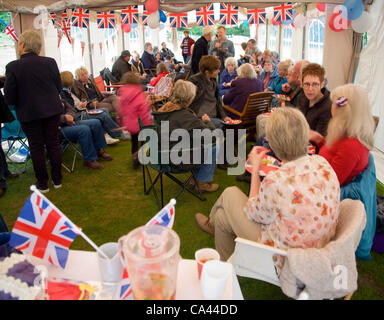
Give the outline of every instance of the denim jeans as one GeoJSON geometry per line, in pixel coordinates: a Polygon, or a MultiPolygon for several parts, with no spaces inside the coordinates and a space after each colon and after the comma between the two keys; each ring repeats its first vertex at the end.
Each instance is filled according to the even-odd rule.
{"type": "Polygon", "coordinates": [[[104,111],[103,112],[98,114],[85,114],[84,112],[84,116],[80,119],[84,120],[89,119],[97,119],[101,121],[101,124],[104,129],[111,137],[115,138],[121,135],[121,131],[112,131],[112,129],[114,129],[118,128],[118,126],[114,120],[112,118],[108,110],[104,108],[100,109],[104,111]]]}
{"type": "Polygon", "coordinates": [[[66,126],[62,128],[62,130],[67,138],[71,141],[78,141],[81,147],[82,152],[83,156],[85,162],[90,161],[95,161],[98,159],[97,152],[102,149],[106,148],[107,146],[104,135],[104,131],[100,121],[97,119],[89,119],[80,121],[79,121],[77,125],[71,126],[66,126]]]}
{"type": "Polygon", "coordinates": [[[197,176],[197,181],[202,182],[211,182],[213,179],[216,163],[216,146],[211,147],[213,148],[204,148],[204,157],[205,159],[207,154],[211,149],[212,151],[212,163],[207,163],[202,166],[195,172],[197,176]]]}

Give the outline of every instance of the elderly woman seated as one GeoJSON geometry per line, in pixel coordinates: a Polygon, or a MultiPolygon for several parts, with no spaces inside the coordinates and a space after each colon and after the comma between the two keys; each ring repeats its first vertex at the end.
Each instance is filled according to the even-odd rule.
{"type": "Polygon", "coordinates": [[[232,81],[238,76],[236,69],[237,69],[237,63],[234,57],[228,57],[225,61],[225,68],[223,71],[220,76],[219,86],[220,94],[221,96],[226,93],[227,93],[231,86],[232,81]]]}
{"type": "MultiPolygon", "coordinates": [[[[221,195],[211,210],[209,218],[200,213],[196,213],[195,220],[200,229],[214,236],[216,248],[219,252],[222,260],[227,260],[234,251],[234,238],[241,237],[285,250],[292,248],[323,248],[335,235],[339,211],[340,197],[340,187],[335,173],[330,165],[323,157],[317,155],[307,156],[309,128],[307,121],[301,112],[293,108],[279,108],[273,112],[267,122],[266,133],[272,149],[282,161],[281,166],[276,170],[269,171],[261,183],[259,173],[264,155],[269,151],[261,147],[254,147],[249,156],[252,168],[251,184],[249,198],[238,187],[228,187],[221,195]]],[[[282,267],[284,262],[279,260],[276,265],[278,272],[282,267]]]]}
{"type": "MultiPolygon", "coordinates": [[[[229,106],[232,109],[237,111],[241,113],[243,110],[248,98],[250,94],[258,92],[263,92],[263,85],[262,81],[256,78],[256,73],[252,65],[248,63],[245,63],[240,66],[238,70],[238,78],[232,82],[231,86],[229,90],[222,98],[224,104],[229,106]]],[[[227,114],[233,119],[239,118],[237,115],[233,114],[226,110],[227,114]]]]}
{"type": "Polygon", "coordinates": [[[267,89],[276,93],[277,94],[281,94],[283,93],[282,89],[282,85],[286,83],[287,83],[287,78],[288,70],[291,65],[291,60],[286,60],[282,62],[281,62],[277,65],[278,75],[275,80],[271,85],[267,87],[267,89]]]}
{"type": "Polygon", "coordinates": [[[80,101],[87,101],[87,109],[104,108],[111,112],[117,112],[119,107],[119,103],[118,99],[116,95],[111,95],[105,98],[97,86],[93,78],[89,76],[88,70],[84,67],[79,67],[75,72],[76,80],[75,80],[71,90],[77,97],[80,101]]]}
{"type": "MultiPolygon", "coordinates": [[[[153,114],[158,125],[163,121],[169,123],[169,134],[172,135],[173,130],[184,129],[188,131],[190,139],[188,142],[188,148],[193,145],[193,131],[207,129],[214,130],[215,126],[210,121],[208,116],[204,115],[201,120],[195,114],[189,107],[194,99],[196,94],[196,86],[192,83],[188,81],[178,80],[175,84],[173,92],[168,102],[154,113],[153,114]]],[[[196,170],[196,178],[199,189],[204,192],[215,192],[220,186],[212,183],[213,177],[215,171],[216,155],[216,149],[214,145],[213,147],[209,148],[204,147],[204,151],[202,155],[212,152],[212,161],[206,162],[193,163],[193,161],[188,162],[187,164],[183,163],[176,165],[171,162],[170,164],[171,168],[179,169],[180,167],[187,168],[191,168],[196,167],[196,164],[204,163],[200,168],[196,170]]],[[[170,150],[173,146],[181,144],[177,141],[169,141],[170,150]]],[[[193,152],[191,149],[189,156],[189,160],[193,159],[193,152]]],[[[161,139],[169,139],[169,137],[161,137],[161,139]]],[[[169,158],[172,160],[172,153],[169,158]]]]}
{"type": "Polygon", "coordinates": [[[273,60],[265,60],[263,70],[260,75],[260,80],[264,81],[263,82],[263,90],[268,91],[270,90],[267,88],[272,86],[272,85],[276,80],[278,76],[278,70],[272,61],[273,60]]]}
{"type": "Polygon", "coordinates": [[[111,156],[104,151],[107,146],[104,136],[104,131],[99,120],[95,119],[81,120],[74,121],[77,113],[75,108],[66,101],[62,101],[63,105],[63,113],[60,119],[60,126],[65,137],[71,141],[78,141],[81,147],[84,161],[84,166],[93,169],[103,169],[103,166],[97,161],[98,159],[108,161],[114,160],[111,156]]]}
{"type": "Polygon", "coordinates": [[[73,74],[69,71],[65,71],[60,73],[61,80],[63,85],[63,89],[60,93],[61,99],[65,101],[70,104],[74,108],[75,114],[75,121],[90,119],[96,119],[100,120],[102,126],[106,133],[105,136],[107,144],[114,144],[120,141],[110,137],[117,137],[122,133],[116,130],[118,126],[111,117],[107,109],[103,108],[99,110],[104,112],[92,114],[86,109],[87,101],[80,101],[78,97],[70,91],[72,86],[74,82],[73,74]]]}

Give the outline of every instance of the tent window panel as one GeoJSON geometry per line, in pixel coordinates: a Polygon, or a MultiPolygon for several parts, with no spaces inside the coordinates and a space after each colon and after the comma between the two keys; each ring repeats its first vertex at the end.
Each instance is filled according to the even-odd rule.
{"type": "Polygon", "coordinates": [[[270,33],[268,49],[272,51],[278,51],[278,45],[277,41],[278,33],[278,26],[272,25],[270,25],[270,33]]]}
{"type": "Polygon", "coordinates": [[[319,18],[309,19],[308,37],[307,48],[307,57],[309,61],[318,63],[322,64],[323,57],[324,37],[324,26],[325,20],[323,16],[319,18]]]}
{"type": "Polygon", "coordinates": [[[264,24],[260,24],[258,27],[258,47],[260,51],[264,51],[266,48],[266,27],[268,27],[264,24]]]}
{"type": "Polygon", "coordinates": [[[292,25],[287,25],[289,26],[284,25],[283,28],[283,33],[281,51],[281,61],[292,58],[291,57],[292,42],[293,34],[293,29],[292,25]]]}
{"type": "MultiPolygon", "coordinates": [[[[5,68],[8,63],[12,61],[17,59],[16,50],[16,43],[11,37],[4,33],[3,34],[3,30],[7,27],[1,23],[0,26],[0,74],[3,75],[5,74],[5,68]]],[[[9,24],[11,21],[11,13],[9,12],[0,12],[0,17],[5,23],[9,24]]]]}

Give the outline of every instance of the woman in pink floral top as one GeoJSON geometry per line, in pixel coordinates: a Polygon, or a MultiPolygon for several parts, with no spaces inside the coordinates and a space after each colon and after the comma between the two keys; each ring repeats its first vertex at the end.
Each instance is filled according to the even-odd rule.
{"type": "MultiPolygon", "coordinates": [[[[335,235],[339,211],[340,195],[340,189],[337,177],[329,163],[323,158],[317,155],[307,156],[307,150],[309,127],[303,115],[297,110],[289,107],[276,110],[269,118],[266,127],[266,134],[271,147],[278,158],[282,159],[282,165],[278,170],[269,172],[262,182],[260,182],[259,169],[262,158],[269,150],[259,147],[254,147],[249,156],[252,167],[251,187],[249,198],[236,187],[227,188],[217,201],[211,211],[209,218],[201,214],[196,214],[195,218],[198,225],[203,231],[214,234],[216,247],[221,256],[222,260],[227,260],[234,250],[234,240],[237,236],[282,249],[295,248],[320,248],[325,246],[335,235]]],[[[278,269],[282,268],[282,263],[277,263],[278,269]]]]}

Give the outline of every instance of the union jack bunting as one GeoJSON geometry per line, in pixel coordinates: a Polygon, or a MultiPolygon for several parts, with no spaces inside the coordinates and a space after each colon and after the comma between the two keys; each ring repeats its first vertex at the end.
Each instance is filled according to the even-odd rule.
{"type": "Polygon", "coordinates": [[[97,20],[98,28],[101,29],[113,29],[115,26],[115,18],[114,11],[108,11],[106,12],[97,12],[97,20]]]}
{"type": "Polygon", "coordinates": [[[134,5],[136,6],[129,6],[125,9],[122,10],[122,24],[130,24],[139,23],[139,14],[138,5],[134,5]]]}
{"type": "Polygon", "coordinates": [[[265,9],[248,9],[247,12],[247,16],[248,24],[266,24],[266,14],[265,9]]]}
{"type": "Polygon", "coordinates": [[[58,30],[60,29],[61,32],[65,34],[67,38],[69,43],[72,44],[71,37],[71,27],[69,19],[65,18],[62,17],[61,21],[58,26],[58,30]]]}
{"type": "Polygon", "coordinates": [[[207,4],[209,5],[200,8],[196,10],[196,14],[197,24],[199,26],[206,26],[213,25],[215,24],[214,9],[214,5],[212,4],[207,4]]]}
{"type": "Polygon", "coordinates": [[[278,7],[274,7],[274,18],[276,22],[284,21],[289,20],[293,20],[293,13],[292,4],[290,3],[286,4],[288,5],[282,4],[278,7]]]}
{"type": "Polygon", "coordinates": [[[54,205],[37,193],[33,192],[26,202],[14,226],[11,234],[10,245],[16,249],[32,255],[38,258],[48,261],[52,264],[60,267],[64,269],[68,260],[69,247],[77,235],[73,228],[73,224],[60,212],[54,208],[54,205]]]}
{"type": "Polygon", "coordinates": [[[173,28],[175,27],[180,28],[180,27],[187,28],[188,26],[188,14],[186,13],[171,13],[169,14],[170,20],[170,27],[173,28]]]}
{"type": "Polygon", "coordinates": [[[72,14],[72,26],[75,27],[84,28],[88,28],[89,26],[89,10],[87,9],[73,9],[72,14]]]}
{"type": "Polygon", "coordinates": [[[151,13],[149,13],[146,9],[145,4],[143,8],[142,20],[142,24],[145,26],[149,25],[148,24],[147,21],[148,23],[148,18],[151,13]]]}
{"type": "Polygon", "coordinates": [[[16,32],[12,24],[10,23],[4,30],[3,32],[10,36],[14,41],[18,42],[18,38],[16,34],[16,32]]]}
{"type": "Polygon", "coordinates": [[[55,20],[57,16],[55,12],[51,12],[50,15],[51,20],[53,24],[54,26],[55,24],[55,20]]]}
{"type": "Polygon", "coordinates": [[[229,4],[220,3],[220,18],[219,23],[222,25],[236,25],[238,22],[238,8],[237,6],[233,6],[229,4]]]}

